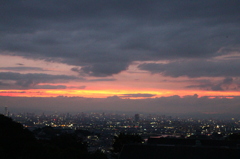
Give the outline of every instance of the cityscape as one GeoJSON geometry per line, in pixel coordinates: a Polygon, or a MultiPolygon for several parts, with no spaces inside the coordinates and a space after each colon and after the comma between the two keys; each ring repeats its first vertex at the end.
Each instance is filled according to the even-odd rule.
{"type": "Polygon", "coordinates": [[[193,139],[225,140],[230,135],[240,133],[240,119],[238,118],[221,119],[209,118],[210,119],[186,118],[174,117],[170,116],[153,114],[129,114],[103,113],[92,112],[88,113],[83,112],[74,114],[67,113],[41,114],[30,113],[26,112],[13,114],[8,111],[8,107],[5,107],[5,116],[11,117],[15,121],[21,123],[26,128],[35,133],[35,138],[47,140],[51,138],[51,135],[46,133],[43,131],[37,131],[39,128],[50,127],[55,131],[56,135],[64,134],[65,133],[72,134],[78,131],[78,135],[88,144],[88,151],[93,152],[99,150],[104,153],[109,154],[111,153],[113,142],[114,144],[114,137],[118,136],[121,133],[136,135],[138,135],[143,139],[142,143],[147,143],[149,138],[170,138],[193,139]]]}
{"type": "Polygon", "coordinates": [[[0,141],[0,157],[4,159],[133,159],[229,159],[240,158],[240,18],[240,0],[203,0],[199,1],[181,0],[66,0],[0,0],[0,141]]]}

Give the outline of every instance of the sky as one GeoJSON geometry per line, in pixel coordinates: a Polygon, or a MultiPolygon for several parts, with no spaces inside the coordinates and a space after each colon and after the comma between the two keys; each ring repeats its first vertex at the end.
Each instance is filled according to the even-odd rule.
{"type": "Polygon", "coordinates": [[[97,110],[172,113],[204,113],[208,114],[225,113],[240,113],[240,1],[234,0],[203,0],[199,1],[181,0],[92,0],[7,0],[0,0],[0,96],[2,107],[7,106],[13,110],[66,111],[86,111],[97,110]]]}

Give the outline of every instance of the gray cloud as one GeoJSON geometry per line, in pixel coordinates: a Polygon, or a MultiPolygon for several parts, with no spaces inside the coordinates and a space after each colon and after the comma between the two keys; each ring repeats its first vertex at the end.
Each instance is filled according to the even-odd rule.
{"type": "MultiPolygon", "coordinates": [[[[219,55],[218,51],[222,48],[239,48],[240,40],[240,27],[239,11],[240,2],[232,0],[228,1],[220,0],[214,0],[210,1],[206,0],[194,2],[185,0],[181,1],[133,1],[123,0],[119,1],[105,0],[84,0],[74,1],[54,0],[50,1],[44,0],[40,2],[27,0],[23,1],[18,1],[10,0],[8,1],[1,1],[0,10],[0,28],[1,32],[0,41],[0,50],[10,52],[14,55],[18,55],[30,58],[38,58],[47,60],[60,62],[81,67],[82,72],[91,76],[103,77],[118,73],[127,69],[129,64],[134,61],[173,59],[186,58],[190,59],[201,58],[210,58],[219,55]]],[[[220,54],[228,54],[230,50],[225,51],[220,54]]]]}
{"type": "Polygon", "coordinates": [[[235,79],[235,81],[232,77],[228,77],[226,78],[219,82],[220,81],[216,82],[212,82],[208,80],[202,81],[195,81],[197,84],[197,82],[201,84],[199,84],[186,86],[186,88],[198,88],[206,90],[220,91],[227,90],[238,90],[240,87],[239,88],[238,83],[239,81],[235,79]]]}
{"type": "Polygon", "coordinates": [[[140,93],[136,94],[122,94],[121,97],[153,97],[157,94],[143,94],[140,93]]]}
{"type": "Polygon", "coordinates": [[[191,96],[186,96],[182,98],[178,96],[164,97],[159,98],[137,99],[121,99],[117,96],[111,97],[105,99],[89,98],[70,98],[66,97],[46,98],[34,98],[28,97],[28,98],[14,97],[0,97],[2,105],[8,105],[10,111],[22,111],[18,109],[36,110],[40,110],[39,114],[40,113],[49,111],[66,112],[71,112],[75,113],[89,111],[100,111],[101,113],[105,111],[114,111],[112,112],[121,111],[130,111],[134,113],[142,113],[167,114],[176,113],[180,114],[189,113],[203,113],[207,112],[210,113],[214,112],[215,113],[222,114],[226,113],[233,114],[240,112],[239,101],[240,103],[240,97],[233,97],[233,99],[220,98],[216,98],[210,99],[207,97],[199,97],[196,95],[191,96]]]}
{"type": "Polygon", "coordinates": [[[25,80],[21,79],[22,80],[17,80],[15,84],[23,87],[33,87],[40,83],[41,81],[40,80],[26,79],[25,80]]]}
{"type": "Polygon", "coordinates": [[[1,67],[0,70],[15,71],[47,71],[39,67],[1,67]]]}
{"type": "MultiPolygon", "coordinates": [[[[32,74],[33,73],[24,74],[9,72],[0,72],[0,80],[5,80],[10,81],[8,80],[15,81],[15,85],[20,86],[26,88],[35,87],[40,83],[50,83],[63,82],[67,82],[70,80],[83,80],[82,78],[74,77],[76,76],[59,75],[41,74],[36,74],[38,73],[32,74]]],[[[40,87],[42,86],[37,86],[40,87]]]]}
{"type": "Polygon", "coordinates": [[[121,71],[126,69],[128,66],[128,64],[127,63],[117,62],[105,62],[101,63],[96,63],[91,65],[85,66],[84,66],[81,68],[75,67],[71,69],[72,71],[77,72],[81,75],[87,74],[87,75],[99,77],[103,77],[110,76],[114,74],[120,73],[121,71]]]}
{"type": "Polygon", "coordinates": [[[232,84],[233,82],[233,78],[232,77],[228,77],[223,80],[223,84],[232,84]]]}
{"type": "Polygon", "coordinates": [[[68,88],[64,85],[37,85],[32,88],[33,89],[64,89],[68,88]]]}
{"type": "Polygon", "coordinates": [[[106,79],[100,79],[102,78],[98,79],[95,79],[87,80],[92,82],[99,81],[116,81],[116,79],[108,79],[110,78],[106,79]]]}
{"type": "Polygon", "coordinates": [[[222,91],[223,89],[221,86],[221,84],[216,84],[218,85],[214,85],[210,88],[214,91],[222,91]]]}
{"type": "Polygon", "coordinates": [[[16,91],[1,91],[1,93],[27,93],[24,91],[20,91],[22,92],[16,91]]]}
{"type": "Polygon", "coordinates": [[[9,72],[0,72],[0,80],[24,80],[29,79],[45,81],[47,82],[53,80],[72,80],[81,79],[79,78],[74,76],[60,75],[54,75],[38,73],[32,73],[24,74],[9,72]]]}
{"type": "Polygon", "coordinates": [[[25,64],[20,63],[16,63],[16,65],[23,66],[25,64]]]}
{"type": "Polygon", "coordinates": [[[38,85],[40,82],[39,83],[34,81],[16,81],[16,83],[12,84],[7,85],[9,86],[0,85],[0,89],[8,90],[15,89],[23,90],[30,89],[64,89],[68,88],[64,85],[38,85]]]}
{"type": "Polygon", "coordinates": [[[71,86],[66,88],[70,88],[71,90],[71,88],[80,89],[85,89],[87,87],[85,86],[71,86]]]}
{"type": "Polygon", "coordinates": [[[128,66],[127,63],[123,63],[119,62],[118,63],[114,62],[107,62],[105,63],[100,63],[94,64],[90,66],[84,66],[81,68],[81,72],[85,73],[92,76],[103,77],[108,76],[119,73],[123,70],[125,70],[127,67],[128,66]]]}
{"type": "Polygon", "coordinates": [[[240,73],[237,68],[240,68],[240,65],[239,60],[221,60],[217,61],[203,60],[179,60],[181,61],[176,61],[170,62],[166,64],[149,63],[145,63],[138,66],[139,69],[144,70],[150,71],[152,73],[160,73],[165,76],[178,77],[182,76],[186,76],[191,78],[200,77],[224,77],[229,76],[236,77],[240,77],[240,73]]]}
{"type": "Polygon", "coordinates": [[[0,80],[0,86],[9,86],[10,84],[9,83],[1,82],[0,80]]]}

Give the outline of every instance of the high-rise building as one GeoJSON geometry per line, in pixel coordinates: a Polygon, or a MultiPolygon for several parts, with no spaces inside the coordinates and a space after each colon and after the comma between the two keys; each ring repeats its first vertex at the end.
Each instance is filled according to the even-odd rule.
{"type": "Polygon", "coordinates": [[[8,107],[6,105],[5,110],[5,111],[4,115],[7,116],[9,115],[8,111],[8,107]]]}
{"type": "Polygon", "coordinates": [[[139,122],[140,118],[140,115],[139,114],[135,114],[135,122],[139,122]]]}

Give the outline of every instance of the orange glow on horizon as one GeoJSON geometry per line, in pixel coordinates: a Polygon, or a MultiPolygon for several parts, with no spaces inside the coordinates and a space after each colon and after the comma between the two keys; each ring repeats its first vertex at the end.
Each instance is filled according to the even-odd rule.
{"type": "Polygon", "coordinates": [[[77,90],[72,90],[74,89],[66,90],[67,89],[59,90],[50,90],[42,89],[40,90],[0,90],[0,96],[22,97],[56,97],[60,96],[73,97],[97,98],[106,98],[112,96],[117,96],[122,98],[137,99],[153,98],[160,97],[167,97],[177,95],[181,97],[187,96],[191,96],[195,94],[197,94],[199,98],[200,97],[206,96],[213,97],[213,98],[217,96],[231,98],[235,96],[240,96],[240,92],[228,91],[210,91],[188,90],[117,90],[113,89],[105,90],[83,90],[85,89],[77,90]],[[150,95],[146,97],[144,95],[150,95]]]}

